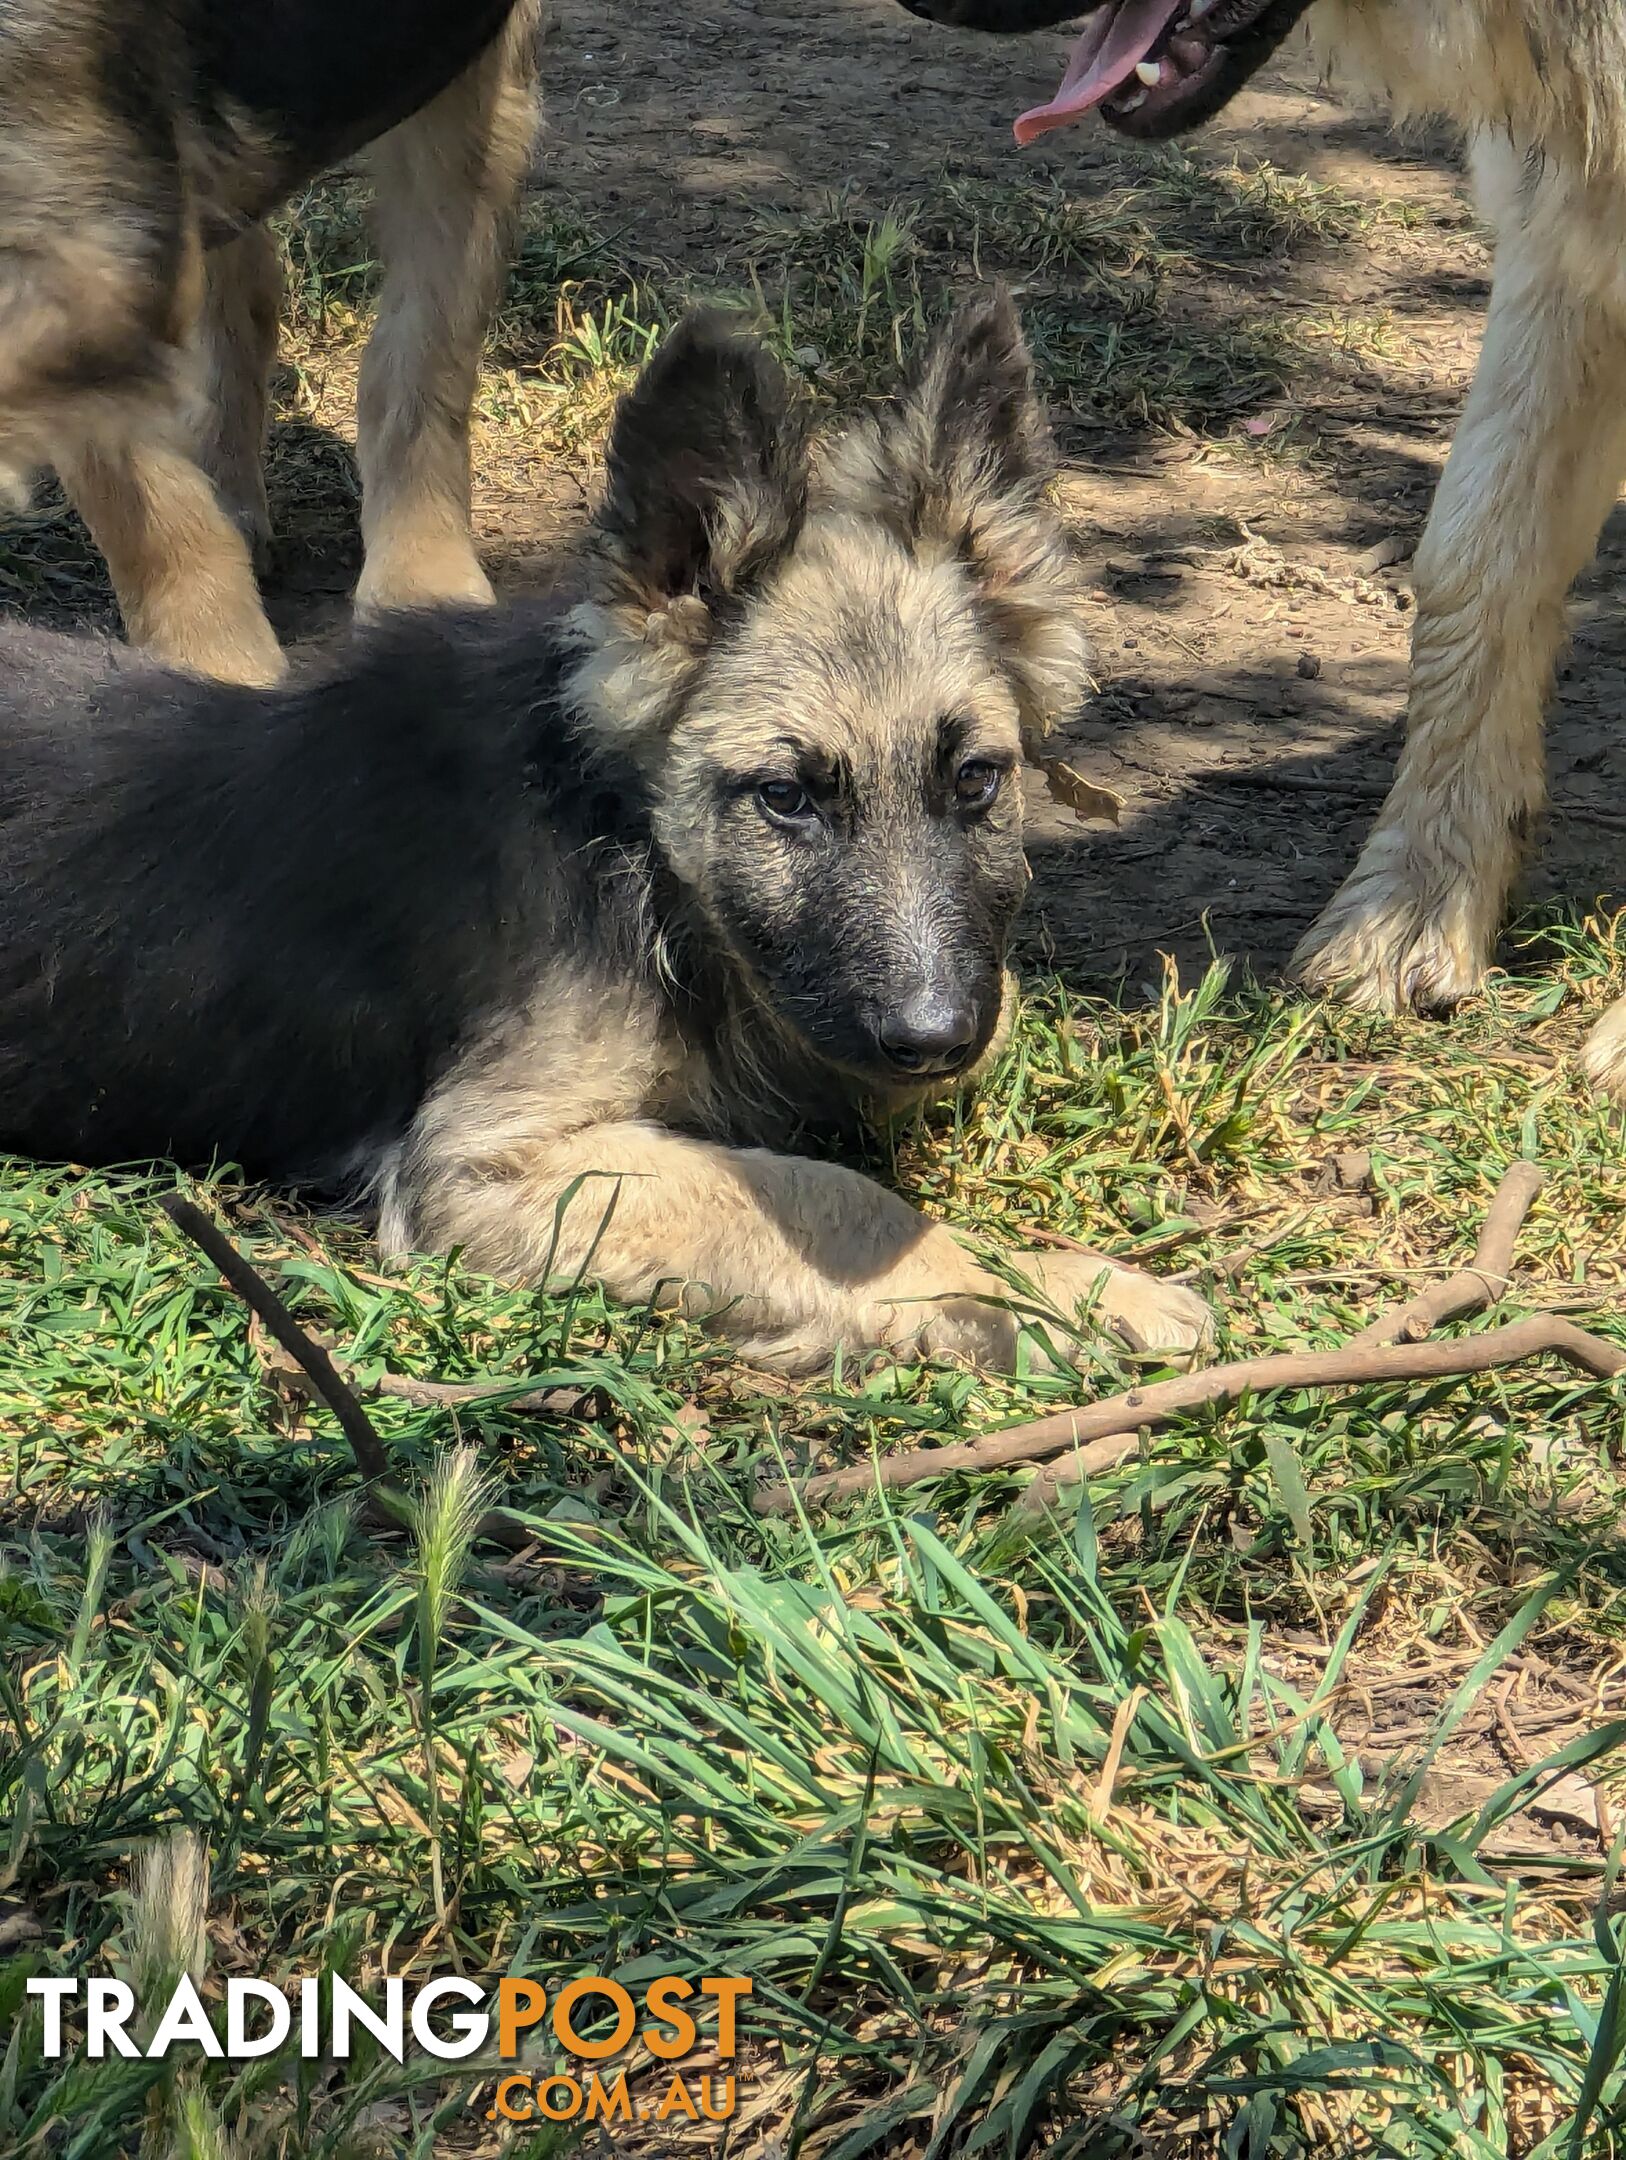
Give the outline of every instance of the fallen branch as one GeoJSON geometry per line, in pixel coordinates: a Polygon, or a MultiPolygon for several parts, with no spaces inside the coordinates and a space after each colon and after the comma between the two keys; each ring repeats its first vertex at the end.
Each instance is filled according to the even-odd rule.
{"type": "MultiPolygon", "coordinates": [[[[397,1529],[412,1524],[412,1505],[391,1480],[388,1457],[379,1434],[327,1351],[300,1326],[280,1296],[199,1207],[179,1194],[161,1195],[159,1204],[179,1230],[201,1250],[307,1378],[313,1391],[334,1415],[346,1437],[367,1487],[366,1512],[376,1526],[397,1529]]],[[[515,1551],[535,1543],[533,1534],[509,1515],[494,1510],[481,1517],[478,1534],[515,1551]]]]}
{"type": "MultiPolygon", "coordinates": [[[[953,1446],[910,1450],[804,1480],[798,1489],[804,1501],[823,1503],[879,1485],[894,1489],[951,1473],[1005,1468],[1076,1448],[1050,1475],[1071,1480],[1115,1466],[1140,1431],[1200,1408],[1275,1389],[1340,1387],[1468,1375],[1553,1351],[1603,1379],[1626,1371],[1626,1352],[1562,1319],[1544,1314],[1478,1335],[1444,1343],[1348,1345],[1329,1351],[1268,1354],[1186,1374],[953,1446]]],[[[780,1483],[761,1489],[754,1503],[759,1514],[783,1514],[793,1504],[789,1487],[780,1483]]]]}
{"type": "MultiPolygon", "coordinates": [[[[1218,1384],[1200,1400],[1227,1403],[1269,1388],[1323,1388],[1467,1376],[1551,1353],[1564,1357],[1599,1379],[1626,1373],[1626,1351],[1561,1319],[1543,1314],[1476,1335],[1446,1342],[1351,1345],[1324,1353],[1296,1353],[1245,1360],[1195,1376],[1218,1384]]],[[[1043,1471],[1022,1494],[1023,1511],[1041,1511],[1052,1502],[1063,1485],[1113,1466],[1129,1449],[1143,1425],[1166,1422],[1175,1412],[1169,1407],[1150,1419],[1143,1413],[1131,1432],[1120,1431],[1110,1448],[1086,1448],[1043,1471]]]]}
{"type": "Polygon", "coordinates": [[[1485,1217],[1470,1265],[1387,1313],[1352,1338],[1351,1346],[1420,1341],[1446,1320],[1484,1309],[1506,1295],[1514,1246],[1530,1210],[1544,1183],[1544,1173],[1536,1163],[1516,1160],[1505,1173],[1485,1217]]]}
{"type": "Polygon", "coordinates": [[[373,1486],[389,1483],[389,1461],[381,1440],[354,1393],[340,1375],[327,1351],[299,1326],[286,1304],[199,1207],[179,1194],[165,1194],[159,1203],[178,1229],[201,1250],[287,1354],[291,1356],[342,1427],[363,1477],[373,1486]]]}
{"type": "MultiPolygon", "coordinates": [[[[1626,1352],[1554,1314],[1537,1315],[1479,1335],[1441,1343],[1418,1342],[1400,1331],[1486,1306],[1504,1292],[1514,1242],[1543,1180],[1536,1165],[1520,1162],[1506,1172],[1481,1229],[1472,1266],[1401,1306],[1349,1343],[1327,1351],[1267,1354],[1189,1373],[951,1446],[910,1450],[807,1478],[795,1490],[806,1503],[825,1504],[875,1487],[896,1489],[948,1474],[1001,1469],[1074,1450],[1029,1485],[1021,1501],[1024,1512],[1043,1509],[1062,1485],[1112,1468],[1131,1450],[1140,1432],[1200,1408],[1279,1388],[1325,1388],[1465,1376],[1547,1353],[1561,1355],[1601,1379],[1626,1372],[1626,1352]]],[[[759,1489],[753,1504],[760,1515],[786,1514],[794,1504],[792,1488],[780,1481],[759,1489]]]]}

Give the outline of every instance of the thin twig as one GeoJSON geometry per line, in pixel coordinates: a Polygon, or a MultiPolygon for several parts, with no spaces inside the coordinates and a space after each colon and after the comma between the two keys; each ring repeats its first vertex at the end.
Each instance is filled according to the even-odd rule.
{"type": "Polygon", "coordinates": [[[327,1351],[301,1328],[281,1298],[198,1206],[179,1194],[165,1194],[159,1203],[178,1229],[201,1250],[289,1356],[293,1358],[341,1426],[364,1478],[372,1485],[388,1484],[390,1474],[388,1458],[379,1436],[355,1394],[340,1375],[327,1351]]]}
{"type": "MultiPolygon", "coordinates": [[[[303,1372],[315,1393],[334,1415],[350,1445],[359,1469],[368,1486],[367,1513],[376,1525],[397,1529],[411,1523],[411,1504],[391,1481],[388,1457],[379,1434],[327,1351],[300,1326],[282,1299],[199,1207],[179,1194],[161,1195],[159,1203],[178,1229],[206,1255],[227,1282],[303,1372]]],[[[498,1510],[483,1515],[477,1534],[516,1551],[531,1547],[535,1538],[519,1521],[498,1510]]]]}

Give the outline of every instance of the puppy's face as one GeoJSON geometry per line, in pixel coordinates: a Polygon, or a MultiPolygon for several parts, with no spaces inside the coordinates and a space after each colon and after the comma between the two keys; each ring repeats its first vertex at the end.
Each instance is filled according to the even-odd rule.
{"type": "Polygon", "coordinates": [[[764,1001],[820,1056],[880,1093],[957,1074],[984,1051],[999,1015],[1005,941],[1027,882],[1021,827],[1020,712],[996,645],[978,618],[973,583],[960,563],[924,564],[870,519],[843,513],[815,513],[789,557],[706,668],[663,762],[658,825],[668,855],[764,1001]]]}
{"type": "Polygon", "coordinates": [[[1028,879],[1021,838],[1022,750],[1083,692],[1085,661],[1075,569],[1043,492],[1048,449],[1015,316],[1001,299],[958,316],[899,402],[810,459],[785,408],[768,417],[775,375],[764,356],[708,324],[680,333],[664,357],[685,395],[646,379],[623,412],[612,449],[608,585],[583,620],[596,649],[578,680],[600,726],[616,731],[647,773],[659,844],[699,911],[764,1006],[816,1056],[880,1096],[910,1094],[961,1071],[985,1051],[1000,1015],[1005,942],[1028,879]],[[701,469],[720,491],[701,521],[701,545],[674,592],[669,552],[662,584],[639,540],[672,513],[646,439],[635,472],[653,499],[635,508],[630,449],[645,418],[678,457],[681,478],[701,469]],[[702,432],[695,388],[708,381],[718,406],[702,432]]]}
{"type": "Polygon", "coordinates": [[[1280,45],[1312,0],[1108,0],[1092,9],[1080,9],[1076,0],[900,0],[911,13],[945,25],[1016,34],[1086,17],[1059,90],[1049,102],[1021,115],[1016,124],[1017,139],[1024,144],[1097,110],[1119,132],[1142,139],[1162,139],[1196,128],[1223,108],[1280,45]]]}

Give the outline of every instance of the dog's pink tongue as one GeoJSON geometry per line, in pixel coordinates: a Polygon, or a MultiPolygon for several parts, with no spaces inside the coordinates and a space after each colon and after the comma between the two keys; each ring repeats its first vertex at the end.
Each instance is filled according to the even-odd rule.
{"type": "Polygon", "coordinates": [[[1182,5],[1184,0],[1117,0],[1116,7],[1110,4],[1085,29],[1074,48],[1063,81],[1051,102],[1023,113],[1014,124],[1015,140],[1024,146],[1092,110],[1122,86],[1182,5]]]}

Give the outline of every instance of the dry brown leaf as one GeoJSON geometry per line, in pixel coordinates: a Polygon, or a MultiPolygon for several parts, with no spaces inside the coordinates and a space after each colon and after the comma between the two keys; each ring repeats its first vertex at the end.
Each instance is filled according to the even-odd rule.
{"type": "Polygon", "coordinates": [[[1069,809],[1081,820],[1103,820],[1115,826],[1119,824],[1124,799],[1109,789],[1088,779],[1063,759],[1046,759],[1040,765],[1050,796],[1058,803],[1069,809]]]}

